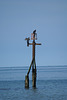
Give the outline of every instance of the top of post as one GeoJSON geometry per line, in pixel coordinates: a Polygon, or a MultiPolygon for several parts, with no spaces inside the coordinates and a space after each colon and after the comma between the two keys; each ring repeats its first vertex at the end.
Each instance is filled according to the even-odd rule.
{"type": "Polygon", "coordinates": [[[31,32],[31,40],[37,40],[37,34],[35,29],[32,34],[31,32]]]}
{"type": "Polygon", "coordinates": [[[41,45],[41,43],[35,43],[35,40],[37,40],[37,34],[35,29],[32,34],[31,32],[31,40],[33,40],[33,43],[29,43],[30,38],[29,37],[24,39],[27,40],[27,45],[29,48],[29,45],[33,45],[33,44],[37,45],[41,45]]]}

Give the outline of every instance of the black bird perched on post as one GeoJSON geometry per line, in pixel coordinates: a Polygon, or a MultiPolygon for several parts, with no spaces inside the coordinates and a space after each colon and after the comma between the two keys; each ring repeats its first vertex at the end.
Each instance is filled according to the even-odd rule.
{"type": "Polygon", "coordinates": [[[37,31],[35,30],[32,32],[35,33],[37,31]]]}
{"type": "Polygon", "coordinates": [[[29,46],[29,42],[30,38],[29,37],[24,39],[27,40],[27,46],[29,46]]]}

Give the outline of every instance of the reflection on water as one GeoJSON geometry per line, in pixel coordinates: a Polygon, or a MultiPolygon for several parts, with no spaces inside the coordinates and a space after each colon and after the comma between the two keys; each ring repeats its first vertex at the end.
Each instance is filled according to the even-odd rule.
{"type": "MultiPolygon", "coordinates": [[[[32,81],[30,80],[30,87],[29,89],[25,89],[25,84],[24,82],[25,76],[28,70],[28,67],[3,67],[5,68],[1,67],[0,68],[0,100],[67,100],[67,66],[39,66],[41,67],[37,67],[37,83],[36,81],[37,85],[36,84],[37,88],[35,89],[32,88],[32,81]]],[[[30,79],[33,79],[31,78],[32,74],[30,71],[30,79]]]]}
{"type": "Polygon", "coordinates": [[[0,81],[0,100],[67,100],[67,80],[41,80],[37,81],[37,88],[35,89],[33,89],[31,85],[32,83],[32,81],[30,81],[30,88],[29,89],[25,89],[24,86],[24,81],[20,80],[22,81],[17,80],[19,81],[0,81]]]}

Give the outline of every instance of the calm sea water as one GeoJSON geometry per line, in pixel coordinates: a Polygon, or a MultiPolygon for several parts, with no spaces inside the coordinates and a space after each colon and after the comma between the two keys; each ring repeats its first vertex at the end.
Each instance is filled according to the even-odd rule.
{"type": "Polygon", "coordinates": [[[41,66],[37,67],[37,88],[35,89],[32,88],[32,83],[31,78],[32,80],[31,73],[30,71],[30,87],[29,89],[25,89],[25,85],[24,80],[25,80],[25,76],[28,70],[28,67],[0,67],[0,100],[67,100],[67,66],[41,66]]]}

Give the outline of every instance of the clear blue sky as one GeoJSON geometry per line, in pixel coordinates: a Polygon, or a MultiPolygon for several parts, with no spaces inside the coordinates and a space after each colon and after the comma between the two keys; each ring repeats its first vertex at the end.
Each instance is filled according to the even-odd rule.
{"type": "MultiPolygon", "coordinates": [[[[41,42],[43,44],[40,46],[36,46],[36,62],[38,66],[59,65],[67,65],[67,0],[0,0],[0,67],[5,66],[29,66],[31,62],[32,56],[32,48],[31,46],[29,47],[26,46],[26,42],[24,39],[29,36],[29,38],[34,29],[38,30],[37,31],[37,34],[38,38],[37,42],[41,42]]],[[[32,42],[31,40],[30,42],[32,42]]]]}

